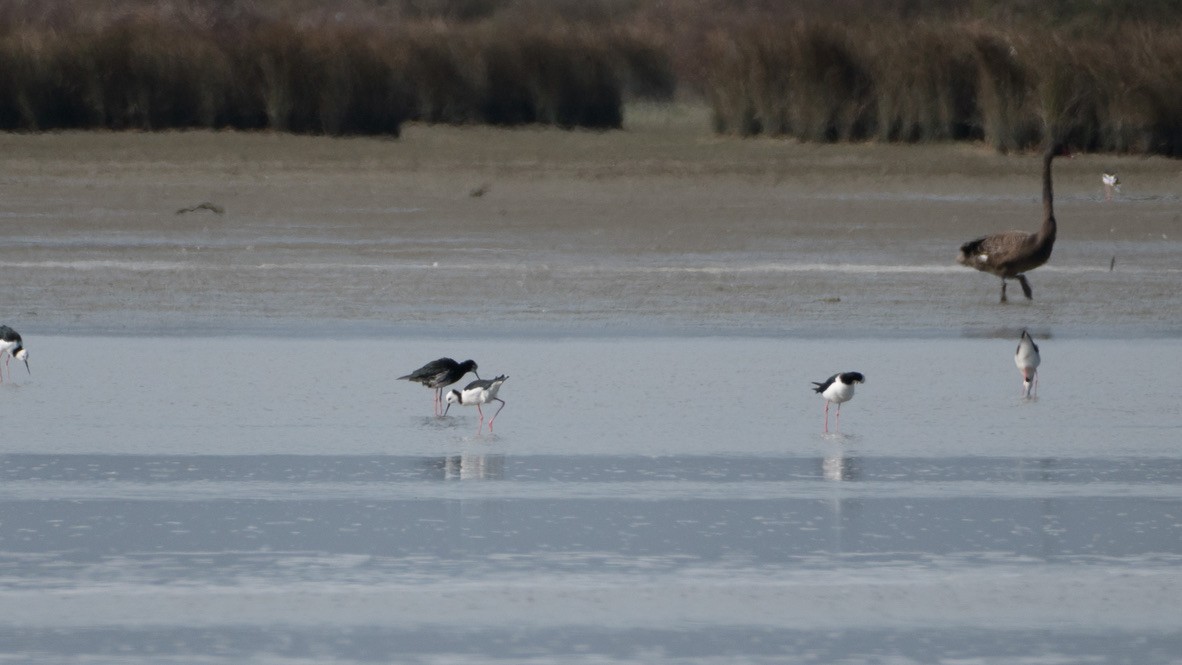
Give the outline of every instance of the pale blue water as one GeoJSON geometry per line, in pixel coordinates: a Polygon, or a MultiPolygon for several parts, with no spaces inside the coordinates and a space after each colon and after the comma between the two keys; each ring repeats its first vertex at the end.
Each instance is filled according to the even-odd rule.
{"type": "Polygon", "coordinates": [[[1038,400],[1022,401],[1013,356],[1017,330],[972,337],[864,338],[594,336],[392,337],[28,337],[32,375],[17,365],[0,389],[0,660],[55,663],[257,662],[592,663],[881,662],[1170,663],[1182,658],[1182,417],[1182,339],[1073,337],[1036,331],[1043,354],[1038,400]],[[472,408],[432,419],[429,390],[394,378],[440,355],[477,359],[483,376],[509,374],[495,435],[478,435],[472,408]],[[808,384],[844,369],[862,371],[868,380],[843,409],[842,436],[822,437],[822,404],[808,384]]]}
{"type": "Polygon", "coordinates": [[[598,663],[1182,663],[1182,266],[1175,181],[1158,177],[1152,190],[1130,170],[1125,196],[1111,205],[1098,201],[1099,170],[1061,168],[1060,235],[1052,261],[1031,275],[1036,299],[998,306],[998,280],[954,265],[958,245],[987,231],[1035,225],[1039,191],[962,177],[855,179],[818,193],[806,183],[765,181],[756,163],[720,180],[541,179],[510,164],[485,198],[413,173],[290,174],[261,164],[254,180],[235,173],[131,180],[19,163],[6,184],[0,266],[6,276],[1,321],[24,333],[33,374],[17,363],[0,393],[0,661],[73,664],[598,663]],[[429,391],[394,378],[442,355],[479,360],[483,377],[509,374],[495,435],[477,435],[473,409],[433,419],[429,391]],[[808,383],[850,369],[869,379],[843,411],[842,436],[822,437],[822,405],[808,383]],[[1022,401],[1012,352],[1027,325],[1044,349],[1038,400],[1022,401]],[[174,209],[213,195],[227,214],[175,216],[174,209]]]}

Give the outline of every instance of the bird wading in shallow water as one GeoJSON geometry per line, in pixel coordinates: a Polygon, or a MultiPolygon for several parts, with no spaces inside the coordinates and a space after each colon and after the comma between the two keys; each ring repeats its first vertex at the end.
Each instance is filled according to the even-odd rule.
{"type": "Polygon", "coordinates": [[[398,380],[406,380],[419,383],[433,391],[433,401],[434,415],[439,416],[443,414],[442,394],[443,388],[459,381],[466,373],[471,372],[479,378],[477,371],[477,363],[472,360],[466,360],[461,363],[449,358],[441,358],[428,363],[405,376],[398,377],[398,380]]]}
{"type": "Polygon", "coordinates": [[[1113,193],[1120,193],[1120,181],[1118,176],[1114,173],[1104,173],[1102,176],[1102,181],[1104,186],[1105,196],[1104,201],[1113,201],[1113,193]]]}
{"type": "Polygon", "coordinates": [[[1057,224],[1053,212],[1053,200],[1051,166],[1054,157],[1069,154],[1064,146],[1056,143],[1046,150],[1043,156],[1043,221],[1038,231],[1034,233],[1015,230],[1001,232],[979,238],[962,245],[957,260],[960,264],[1000,277],[1002,281],[1000,302],[1006,302],[1006,279],[1017,279],[1027,299],[1033,299],[1032,290],[1024,273],[1043,265],[1050,259],[1057,233],[1057,224]]]}
{"type": "Polygon", "coordinates": [[[1039,348],[1027,331],[1023,329],[1014,357],[1015,363],[1022,375],[1022,396],[1029,399],[1037,388],[1037,369],[1041,361],[1039,348]]]}
{"type": "MultiPolygon", "coordinates": [[[[12,328],[5,325],[0,325],[0,358],[8,356],[5,360],[5,365],[9,370],[9,377],[11,380],[11,369],[8,365],[13,357],[23,361],[27,370],[31,375],[31,371],[28,366],[28,351],[23,345],[21,335],[12,328]]],[[[0,371],[0,382],[3,382],[3,373],[0,371]]]]}
{"type": "Polygon", "coordinates": [[[833,375],[823,382],[813,382],[813,390],[825,399],[825,417],[824,432],[828,434],[828,419],[829,407],[831,403],[837,404],[837,411],[835,421],[837,430],[840,431],[840,412],[841,404],[853,398],[855,384],[865,383],[865,376],[858,372],[847,372],[833,375]]]}
{"type": "Polygon", "coordinates": [[[477,430],[479,435],[483,422],[483,414],[481,405],[494,401],[501,402],[501,405],[489,421],[488,426],[490,434],[493,429],[493,422],[505,405],[505,401],[498,397],[499,390],[508,377],[503,374],[490,380],[477,380],[470,383],[462,390],[450,390],[446,396],[447,410],[453,404],[459,404],[463,406],[476,405],[480,417],[477,430]]]}

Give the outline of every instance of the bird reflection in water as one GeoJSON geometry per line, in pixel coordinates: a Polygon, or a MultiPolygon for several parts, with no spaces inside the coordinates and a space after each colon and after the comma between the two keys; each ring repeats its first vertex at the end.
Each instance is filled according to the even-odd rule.
{"type": "Polygon", "coordinates": [[[821,475],[825,480],[836,481],[855,481],[861,479],[861,467],[859,457],[848,457],[839,453],[824,456],[821,460],[821,475]]]}
{"type": "MultiPolygon", "coordinates": [[[[830,509],[830,513],[825,519],[827,523],[826,529],[829,535],[828,548],[833,553],[838,554],[850,551],[850,542],[857,543],[863,530],[860,517],[863,513],[863,499],[856,496],[850,496],[853,487],[848,491],[833,487],[826,502],[830,509]]],[[[819,460],[821,475],[824,481],[858,481],[862,479],[863,472],[860,458],[847,456],[838,452],[825,455],[819,460]]],[[[853,549],[858,549],[854,544],[853,549]]]]}
{"type": "Polygon", "coordinates": [[[500,480],[504,478],[505,460],[504,455],[477,454],[473,453],[449,456],[438,459],[436,466],[442,473],[442,480],[500,480]]]}

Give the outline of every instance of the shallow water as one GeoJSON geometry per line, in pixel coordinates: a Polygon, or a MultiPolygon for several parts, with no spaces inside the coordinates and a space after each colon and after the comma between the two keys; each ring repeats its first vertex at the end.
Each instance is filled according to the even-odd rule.
{"type": "Polygon", "coordinates": [[[1176,604],[1182,589],[1182,375],[1160,369],[1182,364],[1182,341],[1042,337],[1043,364],[1037,400],[1022,400],[1012,356],[1016,336],[1007,331],[993,337],[825,340],[735,337],[319,338],[227,337],[37,337],[30,361],[0,387],[6,411],[0,464],[0,658],[46,662],[728,662],[837,661],[1176,662],[1182,643],[1176,604]],[[494,434],[477,434],[473,409],[431,418],[430,391],[393,378],[439,355],[474,357],[485,376],[509,373],[494,434]],[[849,368],[864,372],[868,381],[843,409],[842,435],[822,436],[822,405],[807,383],[849,368]]]}
{"type": "Polygon", "coordinates": [[[957,246],[988,231],[1035,227],[1040,219],[1037,156],[997,156],[973,146],[820,145],[718,139],[704,117],[683,129],[592,133],[410,127],[398,142],[223,133],[0,135],[0,268],[6,275],[1,321],[23,332],[32,358],[0,386],[0,661],[59,663],[830,663],[1177,663],[1182,650],[1182,436],[1182,271],[1176,162],[1090,155],[1055,165],[1059,237],[1051,262],[1030,275],[1036,299],[998,306],[998,280],[954,265],[957,246]],[[479,434],[471,408],[433,419],[428,390],[393,379],[441,355],[478,359],[484,377],[509,374],[495,435],[479,434]],[[822,405],[808,383],[850,369],[869,378],[842,411],[841,435],[822,436],[822,405]],[[1012,353],[1024,326],[1040,341],[1044,356],[1038,399],[1022,400],[1012,353]],[[1100,200],[1099,173],[1118,167],[1126,191],[1111,205],[1100,200]],[[205,199],[224,207],[225,215],[174,212],[205,199]]]}

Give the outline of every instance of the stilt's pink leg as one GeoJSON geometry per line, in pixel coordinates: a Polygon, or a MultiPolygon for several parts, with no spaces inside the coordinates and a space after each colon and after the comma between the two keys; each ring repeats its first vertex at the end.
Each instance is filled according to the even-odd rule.
{"type": "Polygon", "coordinates": [[[491,434],[493,427],[493,423],[495,419],[502,409],[504,408],[505,404],[504,400],[498,398],[495,400],[501,402],[501,405],[490,421],[489,424],[489,430],[491,434]]]}
{"type": "Polygon", "coordinates": [[[825,416],[825,423],[823,432],[828,434],[828,423],[829,403],[826,399],[825,404],[824,412],[825,416]]]}
{"type": "Polygon", "coordinates": [[[483,422],[483,415],[481,406],[478,402],[477,406],[479,415],[480,415],[480,419],[478,423],[477,433],[480,434],[483,422]]]}
{"type": "Polygon", "coordinates": [[[835,430],[840,433],[840,411],[841,407],[839,402],[836,409],[835,422],[835,430]]]}

